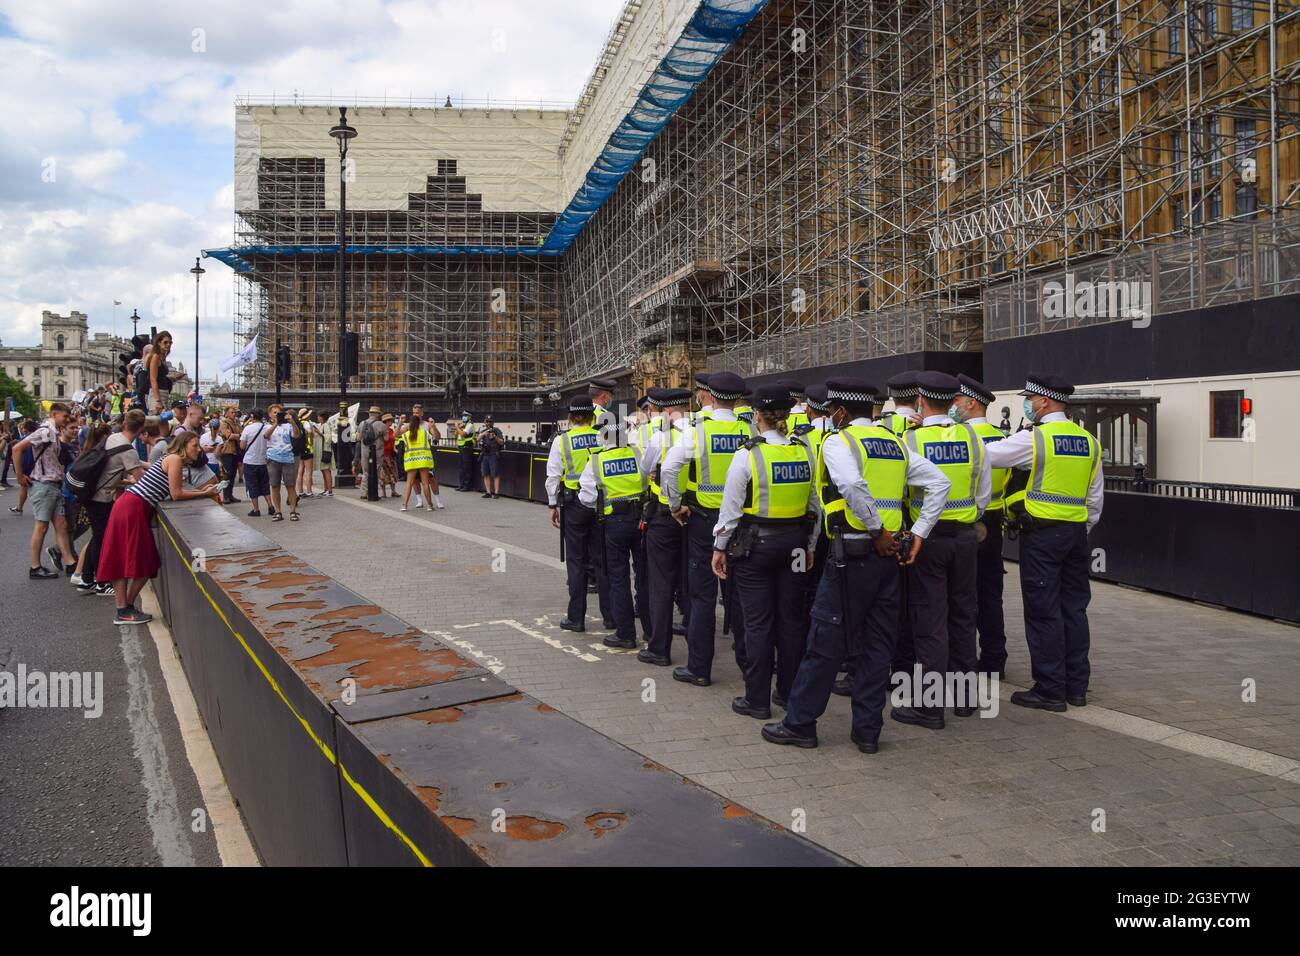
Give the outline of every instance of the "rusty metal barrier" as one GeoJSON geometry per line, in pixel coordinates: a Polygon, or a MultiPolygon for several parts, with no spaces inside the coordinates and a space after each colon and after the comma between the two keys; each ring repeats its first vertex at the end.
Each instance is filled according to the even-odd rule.
{"type": "Polygon", "coordinates": [[[229,785],[263,860],[272,865],[845,865],[848,861],[715,794],[532,698],[450,648],[349,590],[208,501],[164,504],[155,531],[164,563],[155,588],[229,785]]]}

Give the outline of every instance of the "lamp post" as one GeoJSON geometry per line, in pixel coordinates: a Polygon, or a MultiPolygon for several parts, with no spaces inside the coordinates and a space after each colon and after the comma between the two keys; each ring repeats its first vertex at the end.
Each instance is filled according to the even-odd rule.
{"type": "Polygon", "coordinates": [[[346,213],[346,185],[347,153],[350,140],[356,137],[358,131],[347,123],[346,107],[339,107],[339,122],[329,129],[329,135],[337,141],[339,152],[339,170],[340,202],[338,220],[338,286],[340,401],[347,402],[347,375],[345,359],[347,325],[346,312],[347,284],[347,269],[345,223],[346,213]]]}
{"type": "Polygon", "coordinates": [[[195,296],[195,352],[194,375],[194,392],[199,392],[199,304],[200,298],[199,285],[201,276],[206,272],[200,265],[200,258],[196,257],[194,267],[189,271],[194,274],[196,287],[195,296]]]}
{"type": "Polygon", "coordinates": [[[138,334],[138,323],[140,320],[138,313],[138,309],[133,309],[132,317],[130,317],[133,324],[133,338],[138,334]]]}

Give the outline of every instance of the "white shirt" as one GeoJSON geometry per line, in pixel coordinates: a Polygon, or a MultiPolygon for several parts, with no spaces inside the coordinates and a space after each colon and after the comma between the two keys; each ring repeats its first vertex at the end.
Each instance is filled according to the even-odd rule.
{"type": "MultiPolygon", "coordinates": [[[[977,510],[977,518],[983,514],[991,498],[992,491],[990,458],[986,453],[982,458],[979,475],[977,479],[975,495],[975,503],[977,510]]],[[[931,426],[947,427],[955,424],[949,416],[944,414],[928,416],[922,421],[922,427],[931,426]]],[[[982,443],[982,439],[976,436],[976,440],[982,443]]]]}
{"type": "MultiPolygon", "coordinates": [[[[743,514],[743,507],[752,478],[750,449],[742,447],[736,452],[728,468],[724,484],[723,498],[714,530],[714,549],[719,550],[725,549],[743,514]]],[[[767,430],[761,436],[767,445],[791,445],[790,438],[774,430],[767,430]]],[[[815,547],[817,535],[817,522],[813,520],[807,549],[810,553],[815,547]]],[[[807,513],[815,516],[817,512],[815,489],[809,499],[807,513]]]]}
{"type": "Polygon", "coordinates": [[[561,442],[564,433],[560,432],[555,435],[550,446],[546,470],[545,485],[549,507],[556,507],[558,503],[558,494],[564,472],[561,442]]]}
{"type": "MultiPolygon", "coordinates": [[[[1032,460],[1033,438],[1032,429],[1024,429],[998,442],[992,442],[985,446],[986,456],[992,468],[1011,468],[1030,464],[1032,460]]],[[[1092,480],[1086,496],[1087,519],[1085,531],[1090,532],[1101,516],[1104,496],[1104,482],[1103,469],[1099,466],[1092,480]]],[[[1068,415],[1059,411],[1046,413],[1041,420],[1042,424],[1069,420],[1068,415]]]]}
{"type": "MultiPolygon", "coordinates": [[[[678,441],[669,449],[663,463],[659,482],[669,503],[669,507],[674,510],[682,505],[682,493],[678,486],[678,475],[686,463],[690,461],[694,454],[694,429],[691,428],[688,440],[678,441]]],[[[734,411],[728,408],[712,409],[711,405],[711,421],[738,421],[734,411]]]]}
{"type": "MultiPolygon", "coordinates": [[[[643,474],[653,477],[654,470],[659,463],[660,455],[666,441],[681,445],[684,434],[694,434],[687,431],[691,424],[684,416],[672,420],[671,428],[665,427],[662,422],[660,427],[654,431],[641,457],[641,469],[643,474]]],[[[669,421],[665,417],[664,422],[669,421]]]]}
{"type": "Polygon", "coordinates": [[[241,433],[240,438],[241,447],[245,448],[243,459],[244,464],[263,465],[267,463],[266,451],[267,447],[266,439],[273,428],[269,423],[254,421],[245,427],[241,433]]]}
{"type": "MultiPolygon", "coordinates": [[[[827,436],[822,446],[822,454],[829,476],[844,499],[848,508],[868,530],[875,530],[884,526],[875,506],[875,500],[841,431],[827,436]]],[[[904,447],[907,462],[906,479],[908,487],[924,491],[921,512],[911,529],[916,536],[926,538],[941,516],[950,488],[950,481],[936,466],[904,447]]],[[[862,417],[852,420],[849,425],[868,426],[872,424],[869,419],[862,417]]],[[[862,537],[862,533],[846,532],[845,538],[862,537]]]]}
{"type": "Polygon", "coordinates": [[[217,451],[223,443],[221,439],[210,429],[205,429],[199,439],[201,448],[207,453],[208,459],[211,464],[219,464],[218,460],[217,451]]]}

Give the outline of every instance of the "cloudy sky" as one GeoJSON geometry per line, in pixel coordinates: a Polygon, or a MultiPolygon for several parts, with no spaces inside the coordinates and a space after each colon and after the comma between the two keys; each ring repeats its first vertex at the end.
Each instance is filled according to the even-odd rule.
{"type": "MultiPolygon", "coordinates": [[[[174,0],[0,0],[0,341],[9,346],[37,344],[41,310],[86,312],[92,331],[112,331],[117,299],[116,331],[129,334],[131,311],[174,332],[177,352],[189,369],[194,355],[192,264],[198,250],[231,244],[234,97],[247,93],[443,98],[575,100],[623,0],[244,0],[198,3],[174,0]]],[[[202,305],[201,374],[209,378],[218,360],[232,353],[232,283],[229,269],[209,258],[202,305]]]]}

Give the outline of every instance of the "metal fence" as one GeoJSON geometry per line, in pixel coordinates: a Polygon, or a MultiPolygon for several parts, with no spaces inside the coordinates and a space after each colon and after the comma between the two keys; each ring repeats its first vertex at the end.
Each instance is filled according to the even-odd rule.
{"type": "Polygon", "coordinates": [[[987,289],[984,299],[984,340],[991,341],[1126,320],[1142,327],[1153,316],[1283,295],[1300,291],[1300,214],[1291,213],[1272,219],[1232,222],[1204,229],[1190,238],[1149,245],[1128,253],[1039,274],[987,289]]]}
{"type": "Polygon", "coordinates": [[[1300,509],[1300,489],[1291,489],[1254,486],[1195,482],[1108,475],[1105,479],[1105,490],[1143,493],[1164,496],[1271,508],[1300,509]]]}

